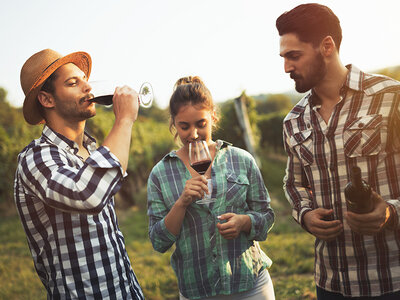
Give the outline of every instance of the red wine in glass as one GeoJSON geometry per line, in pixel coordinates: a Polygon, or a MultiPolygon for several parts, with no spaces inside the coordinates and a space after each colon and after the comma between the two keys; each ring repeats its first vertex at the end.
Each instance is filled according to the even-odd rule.
{"type": "Polygon", "coordinates": [[[204,175],[207,170],[209,167],[211,163],[211,160],[203,160],[205,161],[201,161],[195,162],[190,166],[201,175],[204,175]]]}
{"type": "Polygon", "coordinates": [[[97,103],[101,105],[112,105],[113,103],[112,98],[113,100],[113,95],[105,95],[101,96],[95,97],[89,100],[89,102],[93,102],[97,103]]]}

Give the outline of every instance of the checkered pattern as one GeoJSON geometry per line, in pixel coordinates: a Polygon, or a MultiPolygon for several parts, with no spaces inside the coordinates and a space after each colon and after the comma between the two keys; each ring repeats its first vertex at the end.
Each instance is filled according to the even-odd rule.
{"type": "Polygon", "coordinates": [[[248,152],[231,146],[221,141],[217,141],[218,145],[216,154],[212,167],[212,197],[217,201],[205,204],[192,203],[187,209],[180,234],[176,236],[170,233],[166,228],[164,221],[166,215],[182,193],[186,182],[191,176],[184,164],[173,151],[167,155],[153,168],[148,181],[148,214],[150,218],[149,233],[154,249],[160,252],[166,252],[175,242],[176,248],[171,258],[171,264],[177,276],[180,291],[186,298],[197,299],[223,294],[232,294],[251,289],[260,271],[271,265],[271,261],[260,248],[258,242],[266,239],[274,221],[274,213],[270,206],[270,199],[259,170],[253,158],[248,152]],[[229,212],[249,215],[253,224],[249,234],[242,233],[239,237],[233,240],[226,240],[220,235],[216,226],[218,222],[217,216],[229,212]]]}
{"type": "Polygon", "coordinates": [[[95,141],[85,134],[84,142],[91,155],[85,162],[77,154],[78,148],[74,142],[44,126],[42,136],[28,145],[19,155],[15,181],[15,201],[27,238],[37,273],[47,291],[49,299],[144,299],[142,292],[131,266],[125,247],[123,236],[118,227],[113,196],[120,188],[123,171],[117,158],[105,147],[96,148],[95,141]]]}
{"type": "Polygon", "coordinates": [[[303,217],[306,212],[319,207],[334,209],[334,219],[342,220],[345,231],[335,240],[329,243],[316,238],[315,249],[315,274],[316,284],[326,290],[341,293],[347,296],[375,296],[400,290],[400,237],[396,219],[393,228],[387,228],[375,236],[362,236],[352,232],[344,218],[346,209],[344,189],[349,180],[350,168],[356,164],[362,169],[362,176],[383,199],[393,206],[400,217],[400,114],[399,110],[400,92],[400,83],[387,77],[365,74],[353,66],[348,65],[349,73],[344,87],[341,100],[336,106],[327,125],[318,113],[320,100],[312,91],[303,98],[286,117],[284,121],[284,142],[288,157],[286,175],[284,180],[286,195],[293,208],[293,217],[298,223],[303,225],[303,217]]]}

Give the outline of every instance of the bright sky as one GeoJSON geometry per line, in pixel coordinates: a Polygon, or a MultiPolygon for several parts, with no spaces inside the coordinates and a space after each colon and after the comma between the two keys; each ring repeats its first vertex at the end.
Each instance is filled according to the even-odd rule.
{"type": "MultiPolygon", "coordinates": [[[[66,1],[44,0],[27,1],[23,0],[2,1],[0,8],[0,86],[8,90],[8,98],[13,106],[21,106],[24,98],[19,79],[20,69],[28,57],[44,48],[51,48],[65,55],[75,51],[87,51],[91,56],[93,62],[91,80],[109,80],[130,85],[137,90],[145,80],[152,83],[156,100],[161,107],[167,107],[174,83],[179,77],[190,75],[199,75],[208,87],[217,103],[237,96],[244,90],[250,95],[285,92],[293,89],[293,81],[283,72],[283,61],[279,54],[279,39],[275,24],[276,18],[282,13],[304,2],[295,0],[200,0],[70,0],[66,1]]],[[[399,18],[400,0],[355,0],[349,1],[333,0],[329,1],[314,1],[329,6],[341,20],[343,35],[341,57],[344,64],[353,63],[363,70],[370,71],[400,64],[400,23],[399,18]]]]}

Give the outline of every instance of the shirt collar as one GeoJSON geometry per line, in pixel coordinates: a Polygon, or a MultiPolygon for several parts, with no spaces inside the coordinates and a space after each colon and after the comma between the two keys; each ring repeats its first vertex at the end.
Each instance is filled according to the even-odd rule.
{"type": "MultiPolygon", "coordinates": [[[[56,132],[52,129],[46,125],[44,125],[42,133],[42,137],[46,139],[49,142],[59,147],[68,151],[68,150],[73,149],[74,154],[78,153],[79,148],[77,143],[69,139],[61,134],[56,132]]],[[[84,147],[90,151],[92,151],[96,150],[96,140],[92,137],[86,132],[84,132],[83,143],[84,147]]]]}

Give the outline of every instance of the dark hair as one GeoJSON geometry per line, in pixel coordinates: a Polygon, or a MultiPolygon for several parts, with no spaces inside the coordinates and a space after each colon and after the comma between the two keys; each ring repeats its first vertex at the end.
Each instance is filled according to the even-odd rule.
{"type": "Polygon", "coordinates": [[[201,108],[209,109],[211,111],[215,111],[215,106],[210,92],[201,79],[197,76],[189,76],[180,78],[175,84],[173,93],[171,96],[169,104],[170,120],[170,127],[171,133],[173,128],[175,118],[182,106],[189,105],[198,106],[201,108]]]}
{"type": "MultiPolygon", "coordinates": [[[[55,85],[54,83],[57,77],[56,71],[54,71],[45,81],[42,86],[40,90],[51,94],[54,95],[55,89],[55,85]]],[[[44,110],[44,108],[38,99],[37,98],[36,104],[38,108],[38,110],[41,116],[46,120],[44,110]]]]}
{"type": "Polygon", "coordinates": [[[332,10],[326,6],[314,3],[300,5],[282,14],[276,21],[276,27],[278,30],[280,36],[288,33],[292,33],[296,34],[300,41],[307,43],[312,43],[314,47],[317,47],[326,36],[331,36],[335,43],[337,50],[339,51],[342,38],[342,31],[338,17],[334,14],[332,10]]]}
{"type": "Polygon", "coordinates": [[[55,86],[54,83],[57,77],[56,72],[55,70],[49,77],[48,77],[42,86],[41,91],[43,91],[47,92],[51,94],[54,94],[55,90],[55,86]]]}

